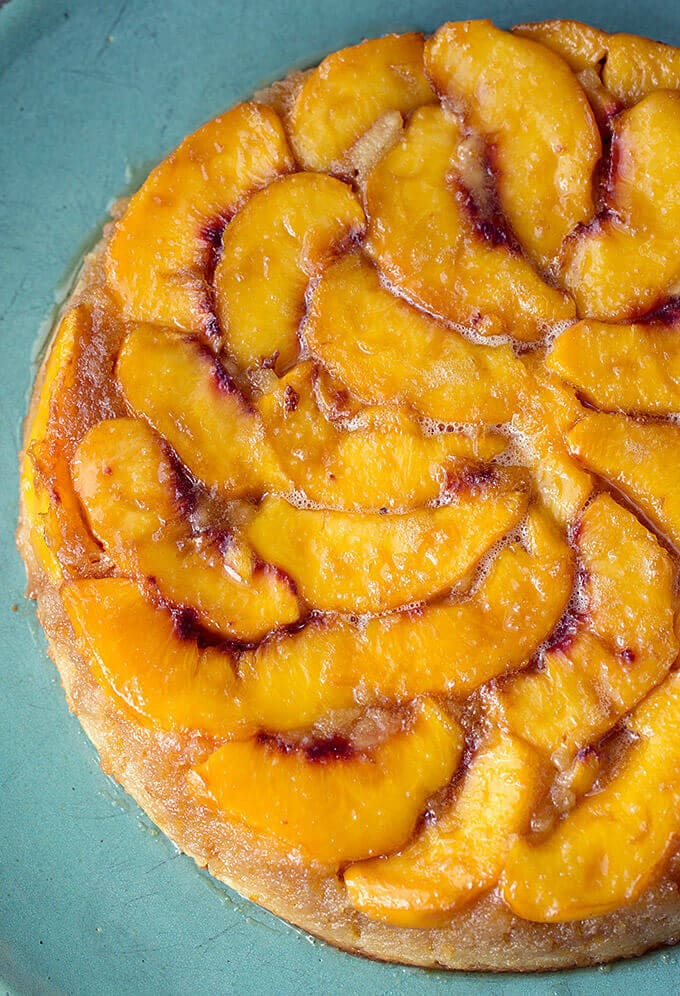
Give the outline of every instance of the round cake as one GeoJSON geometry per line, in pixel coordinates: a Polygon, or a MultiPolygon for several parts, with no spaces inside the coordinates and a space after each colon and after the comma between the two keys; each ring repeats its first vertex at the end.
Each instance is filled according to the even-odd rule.
{"type": "Polygon", "coordinates": [[[598,963],[680,938],[680,700],[678,600],[680,493],[680,50],[562,20],[501,29],[484,20],[444,24],[434,35],[393,34],[338,51],[200,127],[157,167],[129,202],[120,202],[67,305],[36,383],[21,458],[20,550],[67,699],[111,774],[183,851],[246,897],[335,945],[379,959],[446,968],[528,970],[598,963]]]}

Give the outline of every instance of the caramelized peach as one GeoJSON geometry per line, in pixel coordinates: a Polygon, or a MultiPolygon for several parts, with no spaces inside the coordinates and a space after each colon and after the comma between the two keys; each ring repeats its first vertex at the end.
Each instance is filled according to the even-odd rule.
{"type": "Polygon", "coordinates": [[[356,196],[346,184],[327,176],[311,173],[297,173],[277,180],[251,198],[225,230],[222,255],[215,272],[215,291],[216,309],[224,336],[226,349],[242,368],[256,366],[264,360],[273,362],[277,370],[285,370],[298,358],[298,328],[305,309],[305,294],[309,281],[340,245],[361,235],[364,225],[364,215],[356,196]]]}
{"type": "Polygon", "coordinates": [[[513,33],[533,40],[550,49],[567,62],[572,69],[577,72],[589,68],[595,67],[604,60],[607,53],[607,46],[610,36],[599,29],[575,20],[559,19],[540,22],[531,22],[515,25],[512,29],[513,33]]]}
{"type": "Polygon", "coordinates": [[[519,838],[511,849],[501,881],[502,896],[515,913],[526,919],[542,922],[557,922],[598,916],[625,905],[639,896],[653,879],[677,833],[677,813],[680,806],[680,744],[677,733],[680,716],[680,675],[673,674],[626,719],[626,727],[637,737],[609,783],[599,793],[587,796],[541,844],[519,838]]]}
{"type": "Polygon", "coordinates": [[[119,296],[124,315],[128,319],[158,323],[191,332],[199,332],[212,339],[219,333],[212,310],[212,294],[209,284],[211,259],[226,224],[249,195],[281,174],[292,171],[294,164],[281,122],[272,108],[245,102],[211,121],[186,138],[149,176],[118,223],[108,248],[106,267],[108,284],[119,296]]]}
{"type": "Polygon", "coordinates": [[[573,624],[575,632],[544,654],[539,670],[514,677],[498,694],[504,723],[516,734],[551,753],[561,748],[571,752],[600,738],[655,685],[662,681],[678,654],[678,644],[673,627],[673,571],[670,557],[639,521],[607,495],[600,495],[589,505],[581,520],[577,544],[587,578],[582,595],[585,602],[582,618],[573,624]]]}
{"type": "Polygon", "coordinates": [[[626,105],[634,104],[647,94],[657,89],[680,89],[680,49],[666,44],[630,34],[616,34],[609,36],[607,46],[608,52],[603,71],[603,80],[608,89],[626,105]]]}
{"type": "Polygon", "coordinates": [[[528,373],[525,392],[512,420],[512,426],[516,430],[515,443],[523,458],[533,473],[537,489],[542,499],[558,521],[565,526],[574,520],[592,492],[593,484],[591,476],[581,468],[571,455],[565,440],[566,433],[583,414],[583,409],[569,389],[557,377],[545,371],[542,354],[528,354],[524,361],[528,373]]]}
{"type": "Polygon", "coordinates": [[[390,110],[406,115],[418,106],[434,101],[435,97],[425,76],[423,65],[423,40],[421,34],[405,33],[365,41],[358,45],[340,50],[328,56],[306,79],[296,99],[290,118],[291,139],[298,159],[304,168],[314,170],[342,169],[344,155],[371,125],[390,110]]]}
{"type": "Polygon", "coordinates": [[[181,336],[151,325],[137,325],[127,336],[118,360],[117,375],[125,397],[135,413],[145,418],[163,435],[195,477],[231,498],[261,494],[266,488],[287,489],[288,482],[268,441],[260,417],[246,402],[216,356],[194,337],[181,336]]]}
{"type": "Polygon", "coordinates": [[[676,546],[680,546],[680,486],[677,469],[680,458],[680,426],[655,422],[645,423],[623,415],[592,412],[584,416],[569,432],[568,441],[572,451],[588,468],[620,488],[676,546]]]}
{"type": "Polygon", "coordinates": [[[490,679],[523,666],[558,623],[571,595],[574,569],[570,548],[543,511],[537,508],[530,511],[526,528],[526,548],[515,542],[502,550],[474,594],[456,601],[443,601],[414,612],[380,617],[358,624],[343,620],[314,620],[296,634],[270,640],[239,657],[239,683],[235,691],[233,716],[236,727],[284,731],[310,726],[330,711],[386,701],[404,701],[425,693],[465,696],[490,679]]]}
{"type": "Polygon", "coordinates": [[[352,905],[371,918],[404,927],[444,926],[454,912],[472,903],[480,894],[494,887],[501,874],[509,847],[516,834],[525,828],[532,810],[540,781],[540,762],[531,749],[515,738],[494,730],[478,750],[464,776],[456,796],[432,824],[426,826],[411,844],[396,854],[353,865],[345,871],[344,879],[352,905]]]}
{"type": "Polygon", "coordinates": [[[335,865],[396,849],[407,841],[430,796],[449,781],[459,762],[463,743],[462,729],[435,704],[426,700],[414,709],[410,725],[366,754],[351,752],[349,757],[334,758],[332,752],[313,760],[300,749],[289,748],[265,738],[227,743],[195,769],[215,807],[265,835],[279,840],[287,849],[294,848],[315,861],[335,865]]]}
{"type": "Polygon", "coordinates": [[[670,414],[680,411],[680,340],[676,321],[671,325],[656,323],[612,325],[592,320],[584,320],[570,327],[557,338],[546,360],[547,366],[565,380],[574,385],[591,404],[603,409],[621,410],[642,414],[670,414]]]}
{"type": "Polygon", "coordinates": [[[311,360],[297,365],[258,401],[258,409],[266,426],[267,436],[285,471],[297,488],[313,501],[326,506],[349,510],[408,509],[422,505],[438,496],[446,482],[448,468],[452,473],[457,458],[490,458],[503,450],[506,442],[502,436],[484,433],[447,432],[426,437],[414,416],[400,409],[365,408],[355,415],[350,429],[325,417],[319,409],[315,396],[316,370],[311,360]]]}
{"type": "Polygon", "coordinates": [[[445,23],[425,45],[425,63],[435,89],[462,111],[467,122],[492,145],[500,202],[522,246],[539,265],[545,266],[552,261],[566,236],[577,226],[593,216],[592,173],[601,153],[600,134],[585,94],[564,60],[534,40],[499,30],[488,20],[445,23]]]}
{"type": "Polygon", "coordinates": [[[662,91],[651,94],[616,119],[612,142],[612,174],[605,201],[605,213],[590,225],[577,232],[565,245],[562,263],[565,286],[574,294],[580,316],[624,322],[642,315],[663,300],[680,276],[680,167],[674,150],[680,140],[680,93],[662,91]]]}
{"type": "Polygon", "coordinates": [[[413,113],[402,139],[381,159],[366,181],[365,202],[369,223],[367,249],[396,290],[420,306],[451,321],[472,327],[482,334],[507,333],[520,340],[535,340],[541,337],[550,323],[574,317],[573,302],[566,295],[543,282],[527,260],[506,244],[505,234],[499,230],[486,239],[475,227],[469,192],[465,190],[453,166],[464,136],[462,121],[442,107],[423,107],[413,113]]]}
{"type": "Polygon", "coordinates": [[[373,266],[361,254],[348,254],[327,269],[313,294],[304,328],[305,339],[310,349],[334,375],[338,377],[357,398],[368,404],[400,403],[409,405],[422,415],[442,421],[500,423],[511,418],[524,375],[523,367],[508,345],[490,346],[471,343],[456,331],[448,329],[390,293],[382,284],[373,266]]]}
{"type": "Polygon", "coordinates": [[[604,130],[609,130],[612,117],[622,109],[621,101],[602,84],[601,67],[607,55],[607,46],[611,36],[600,30],[577,21],[565,20],[554,21],[526,23],[512,28],[513,33],[532,39],[550,49],[567,62],[586,94],[599,126],[604,130]]]}
{"type": "Polygon", "coordinates": [[[92,323],[89,307],[82,304],[69,311],[61,320],[44,367],[37,404],[33,412],[22,455],[20,482],[24,515],[28,527],[32,549],[42,568],[54,582],[71,572],[72,563],[95,563],[101,559],[101,550],[89,531],[73,488],[69,465],[69,438],[53,430],[52,423],[59,418],[61,406],[74,385],[74,368],[82,338],[88,335],[92,323]]]}
{"type": "Polygon", "coordinates": [[[278,566],[293,578],[303,597],[318,609],[364,613],[382,611],[441,593],[457,583],[502,536],[519,522],[527,507],[526,489],[519,480],[491,471],[491,481],[449,505],[389,515],[299,509],[282,498],[266,497],[247,528],[247,536],[262,559],[278,566]]]}
{"type": "Polygon", "coordinates": [[[184,638],[170,610],[159,607],[145,598],[136,583],[126,578],[105,578],[72,582],[62,587],[61,596],[83,655],[98,679],[120,707],[133,713],[136,719],[165,730],[192,729],[215,735],[221,735],[232,712],[231,698],[235,681],[232,659],[225,650],[199,646],[195,640],[184,638]]]}
{"type": "Polygon", "coordinates": [[[182,509],[176,469],[156,435],[146,424],[134,419],[116,419],[99,423],[88,432],[78,449],[72,465],[75,488],[85,508],[92,529],[119,568],[175,604],[192,609],[198,621],[228,637],[244,640],[256,639],[276,627],[295,621],[300,613],[297,600],[288,579],[265,565],[258,565],[248,546],[231,534],[193,533],[186,511],[182,509]]]}

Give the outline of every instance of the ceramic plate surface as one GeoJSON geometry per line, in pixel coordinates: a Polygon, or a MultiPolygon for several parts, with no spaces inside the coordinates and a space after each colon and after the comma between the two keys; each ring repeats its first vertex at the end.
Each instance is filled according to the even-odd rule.
{"type": "Polygon", "coordinates": [[[413,0],[0,0],[0,512],[3,530],[0,567],[0,993],[43,994],[332,993],[520,996],[641,993],[646,996],[677,991],[677,954],[673,949],[606,969],[521,977],[439,973],[368,962],[314,941],[216,883],[175,850],[125,794],[100,771],[94,750],[67,708],[32,605],[23,598],[25,574],[13,540],[17,509],[17,453],[36,351],[64,292],[75,262],[96,239],[111,200],[138,187],[150,168],[199,124],[293,67],[313,65],[327,52],[388,31],[434,28],[446,20],[490,15],[501,27],[526,20],[573,16],[610,30],[632,31],[680,44],[680,4],[659,0],[614,3],[602,0],[413,0]]]}

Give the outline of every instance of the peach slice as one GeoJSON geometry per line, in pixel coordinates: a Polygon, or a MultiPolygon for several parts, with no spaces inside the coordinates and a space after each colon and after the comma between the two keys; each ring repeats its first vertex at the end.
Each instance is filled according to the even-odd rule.
{"type": "Polygon", "coordinates": [[[269,359],[278,371],[286,370],[298,358],[298,328],[305,310],[305,294],[309,280],[317,273],[333,252],[362,234],[365,222],[361,205],[350,187],[336,179],[319,174],[297,173],[277,180],[251,198],[225,230],[222,255],[215,272],[215,293],[216,309],[224,336],[226,350],[244,370],[269,359]]]}
{"type": "Polygon", "coordinates": [[[489,549],[522,519],[527,507],[527,493],[522,481],[494,470],[484,471],[479,487],[474,486],[453,504],[398,514],[381,515],[296,508],[283,498],[266,497],[245,531],[251,543],[263,560],[277,565],[293,578],[303,597],[317,609],[365,613],[382,611],[431,597],[448,589],[467,574],[489,549]]]}
{"type": "Polygon", "coordinates": [[[118,705],[149,725],[173,732],[178,728],[193,729],[214,735],[223,734],[225,725],[233,710],[231,699],[235,678],[232,656],[224,650],[211,647],[200,647],[196,640],[183,638],[180,628],[169,609],[162,609],[145,598],[136,583],[126,578],[106,578],[71,582],[61,588],[61,596],[83,654],[98,680],[118,705]]]}
{"type": "Polygon", "coordinates": [[[435,703],[425,700],[414,709],[410,725],[366,754],[356,753],[348,746],[348,757],[309,753],[263,738],[227,743],[195,769],[215,807],[232,817],[321,863],[335,865],[394,850],[407,842],[430,796],[449,781],[461,759],[463,732],[435,703]]]}
{"type": "Polygon", "coordinates": [[[613,321],[631,320],[654,308],[670,291],[680,275],[680,169],[674,150],[680,140],[680,93],[662,91],[651,94],[616,119],[612,143],[612,176],[606,195],[604,214],[590,225],[577,232],[565,245],[562,262],[564,284],[574,295],[580,316],[613,321]]]}
{"type": "Polygon", "coordinates": [[[366,408],[355,415],[351,430],[325,417],[319,409],[315,395],[317,372],[313,363],[308,361],[297,365],[258,401],[258,409],[266,426],[267,436],[285,471],[298,489],[319,504],[345,510],[411,509],[438,497],[447,480],[447,472],[454,472],[457,458],[488,459],[502,451],[507,443],[503,436],[486,433],[471,434],[454,432],[425,436],[416,418],[410,413],[397,409],[366,408]]]}
{"type": "Polygon", "coordinates": [[[496,730],[492,732],[478,750],[464,776],[456,797],[433,824],[427,825],[411,844],[395,855],[377,858],[352,866],[345,871],[344,878],[351,904],[369,917],[402,927],[425,927],[445,925],[453,913],[473,902],[480,894],[494,887],[501,874],[507,853],[515,835],[526,828],[540,783],[541,762],[531,749],[515,738],[496,730]]]}
{"type": "Polygon", "coordinates": [[[471,343],[460,334],[443,326],[392,294],[382,285],[375,268],[359,253],[345,256],[326,270],[312,297],[304,329],[304,337],[310,349],[335,376],[361,401],[368,404],[406,403],[423,416],[442,421],[496,424],[511,419],[525,370],[508,345],[490,346],[471,343]]]}
{"type": "Polygon", "coordinates": [[[99,423],[90,430],[78,448],[72,464],[75,488],[86,510],[91,527],[119,569],[181,607],[189,607],[198,622],[228,637],[241,640],[257,639],[270,630],[297,620],[300,608],[289,581],[277,571],[257,563],[247,545],[228,533],[193,533],[183,504],[186,500],[176,468],[157,436],[145,423],[132,419],[115,419],[99,423]]]}
{"type": "Polygon", "coordinates": [[[294,163],[281,122],[272,108],[247,102],[210,121],[187,138],[150,175],[132,200],[117,226],[107,251],[106,269],[108,284],[119,296],[126,319],[157,323],[215,338],[220,333],[212,309],[211,264],[224,227],[248,196],[281,174],[292,171],[294,163]]]}
{"type": "Polygon", "coordinates": [[[195,477],[231,498],[247,495],[258,496],[267,488],[288,490],[289,484],[267,439],[260,417],[247,403],[217,357],[196,338],[174,334],[163,328],[151,325],[138,325],[127,335],[118,360],[117,375],[126,399],[135,413],[144,417],[166,438],[195,477]]]}
{"type": "Polygon", "coordinates": [[[577,541],[587,579],[584,586],[585,608],[573,634],[545,653],[539,669],[513,678],[499,693],[503,722],[516,734],[550,753],[562,748],[572,752],[600,738],[655,685],[662,681],[678,654],[678,642],[673,629],[674,604],[672,559],[638,520],[607,495],[600,495],[590,504],[582,518],[577,541]]]}
{"type": "Polygon", "coordinates": [[[532,39],[550,49],[566,61],[575,72],[595,67],[604,60],[607,53],[607,46],[611,36],[599,29],[575,20],[559,19],[550,21],[532,22],[515,25],[512,29],[513,34],[532,39]]]}
{"type": "Polygon", "coordinates": [[[583,417],[568,433],[568,440],[571,450],[589,469],[605,478],[617,487],[648,516],[652,523],[680,548],[680,486],[677,469],[680,458],[680,426],[655,422],[644,423],[624,415],[592,412],[583,417]]]}
{"type": "Polygon", "coordinates": [[[375,618],[358,625],[345,620],[314,620],[299,632],[281,639],[273,638],[239,658],[239,680],[234,699],[234,722],[238,727],[284,731],[310,726],[332,710],[387,701],[404,701],[425,693],[466,696],[491,678],[523,666],[557,624],[571,596],[574,566],[570,548],[544,512],[534,507],[529,514],[526,529],[526,548],[515,542],[502,550],[475,592],[462,600],[426,606],[419,611],[375,618]]]}
{"type": "Polygon", "coordinates": [[[377,164],[368,179],[364,195],[369,223],[367,249],[397,291],[423,308],[454,322],[473,328],[481,334],[509,334],[518,339],[531,341],[541,338],[550,323],[574,317],[573,303],[560,291],[545,284],[526,259],[506,244],[504,233],[493,229],[487,239],[475,226],[476,215],[470,195],[456,174],[455,163],[464,135],[462,122],[444,108],[427,106],[415,111],[401,139],[377,164]]]}
{"type": "Polygon", "coordinates": [[[425,65],[436,90],[463,112],[466,121],[492,145],[500,202],[521,245],[541,267],[550,264],[568,233],[593,216],[592,175],[602,151],[599,132],[586,95],[565,61],[536,41],[497,29],[488,19],[444,24],[425,45],[425,65]]]}
{"type": "Polygon", "coordinates": [[[593,489],[592,477],[579,466],[570,453],[565,439],[566,433],[582,415],[584,410],[571,391],[555,375],[545,371],[542,354],[529,354],[523,359],[527,370],[527,382],[522,399],[513,417],[511,425],[515,431],[515,444],[532,473],[540,496],[555,518],[563,525],[571,523],[583,508],[593,489]]]}
{"type": "Polygon", "coordinates": [[[603,80],[608,89],[621,101],[627,105],[633,105],[650,92],[660,89],[680,89],[680,49],[666,44],[630,34],[616,34],[609,37],[607,45],[608,53],[603,72],[603,80]]]}
{"type": "Polygon", "coordinates": [[[299,161],[305,169],[323,171],[342,169],[344,153],[380,118],[391,110],[406,115],[418,106],[434,101],[435,97],[425,76],[423,65],[423,37],[417,32],[366,40],[358,45],[337,51],[327,57],[307,77],[296,99],[289,122],[292,143],[299,161]]]}
{"type": "Polygon", "coordinates": [[[501,881],[502,896],[513,912],[526,919],[541,922],[560,922],[602,915],[635,900],[653,879],[677,834],[677,815],[680,804],[680,743],[677,733],[680,716],[680,675],[674,673],[635,710],[625,724],[639,739],[630,747],[613,779],[599,793],[587,796],[543,842],[536,844],[526,839],[517,840],[511,849],[501,881]]]}
{"type": "Polygon", "coordinates": [[[577,21],[566,20],[526,23],[513,27],[512,32],[540,43],[550,49],[567,62],[587,95],[599,126],[604,130],[609,130],[612,117],[622,109],[622,102],[602,84],[601,67],[605,60],[610,36],[598,29],[577,21]]]}
{"type": "Polygon", "coordinates": [[[612,325],[592,320],[584,320],[570,327],[557,338],[546,360],[547,366],[576,387],[587,400],[598,408],[620,410],[642,414],[670,414],[680,411],[680,339],[676,317],[671,325],[660,322],[640,324],[612,325]]]}
{"type": "Polygon", "coordinates": [[[604,86],[598,73],[595,69],[583,69],[575,75],[587,96],[597,123],[603,133],[607,134],[611,132],[614,117],[624,108],[617,98],[604,86]]]}
{"type": "Polygon", "coordinates": [[[88,336],[91,328],[91,314],[89,308],[82,304],[69,311],[61,320],[44,367],[38,399],[26,438],[21,464],[21,484],[23,508],[29,530],[31,546],[42,569],[55,581],[72,572],[72,566],[89,562],[94,563],[101,559],[101,550],[89,531],[73,488],[69,465],[69,439],[52,430],[52,423],[61,417],[65,400],[73,387],[75,366],[81,341],[88,336]]]}

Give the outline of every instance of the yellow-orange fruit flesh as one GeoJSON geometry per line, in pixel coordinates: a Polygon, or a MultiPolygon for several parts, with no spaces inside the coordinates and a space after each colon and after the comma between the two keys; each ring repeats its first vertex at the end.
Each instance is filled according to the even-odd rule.
{"type": "Polygon", "coordinates": [[[301,749],[285,749],[274,741],[260,738],[226,743],[196,769],[214,804],[234,818],[316,861],[333,865],[396,849],[408,840],[430,796],[449,781],[459,762],[464,739],[460,727],[432,702],[425,700],[414,709],[410,724],[367,753],[355,753],[346,758],[309,759],[301,749]]]}
{"type": "Polygon", "coordinates": [[[345,871],[344,879],[352,905],[371,918],[404,927],[445,926],[455,912],[469,905],[482,893],[494,887],[502,871],[509,847],[517,833],[525,829],[534,805],[541,778],[541,763],[530,748],[515,738],[496,730],[489,735],[474,757],[453,800],[438,816],[436,822],[426,826],[416,839],[397,854],[353,865],[345,871]]]}
{"type": "Polygon", "coordinates": [[[278,497],[266,497],[247,528],[247,536],[258,554],[266,561],[277,565],[293,578],[302,596],[317,608],[330,611],[377,612],[427,598],[447,590],[460,580],[499,539],[519,522],[527,508],[527,496],[522,483],[500,477],[497,484],[482,488],[480,493],[440,507],[386,515],[301,509],[278,497]]]}
{"type": "Polygon", "coordinates": [[[224,336],[224,349],[244,370],[265,361],[271,361],[277,370],[286,370],[297,358],[299,350],[298,328],[305,309],[305,295],[309,281],[343,244],[363,234],[364,215],[359,201],[348,185],[322,174],[296,173],[275,181],[251,198],[225,230],[221,257],[215,272],[214,290],[216,310],[224,336]]]}
{"type": "Polygon", "coordinates": [[[520,243],[539,265],[546,265],[554,258],[566,236],[579,224],[590,220],[594,212],[592,189],[593,170],[601,155],[601,138],[585,93],[567,64],[555,53],[531,39],[500,30],[487,20],[450,23],[442,26],[426,44],[426,66],[436,89],[464,113],[466,121],[492,145],[500,202],[520,243]]]}
{"type": "Polygon", "coordinates": [[[183,637],[169,610],[161,608],[146,598],[136,583],[126,578],[104,578],[71,582],[62,588],[62,598],[81,650],[97,678],[119,705],[138,721],[171,732],[177,729],[197,730],[219,736],[228,730],[235,682],[234,666],[231,656],[223,650],[210,647],[201,648],[194,639],[183,637]]]}
{"type": "Polygon", "coordinates": [[[106,269],[108,284],[118,295],[124,316],[129,320],[159,323],[189,332],[199,332],[210,341],[220,337],[213,313],[208,271],[215,243],[222,229],[251,194],[278,176],[293,170],[294,162],[281,121],[272,108],[254,103],[243,103],[211,121],[186,138],[150,175],[130,202],[113,235],[107,251],[106,269]]]}
{"type": "Polygon", "coordinates": [[[551,323],[574,317],[574,303],[563,293],[544,282],[528,261],[501,240],[496,244],[484,237],[475,227],[466,192],[452,165],[464,137],[462,121],[442,107],[423,107],[414,112],[401,139],[377,164],[366,183],[365,202],[369,225],[367,247],[382,272],[398,292],[425,309],[484,334],[506,333],[520,340],[533,341],[542,337],[551,323]]]}
{"type": "Polygon", "coordinates": [[[435,97],[426,78],[423,63],[423,40],[420,34],[406,33],[369,40],[329,55],[306,79],[296,99],[290,118],[291,139],[298,159],[304,168],[314,170],[342,169],[344,153],[380,118],[391,111],[405,115],[419,106],[434,101],[435,97]]]}
{"type": "Polygon", "coordinates": [[[362,401],[369,404],[406,404],[430,419],[455,422],[495,424],[510,420],[524,379],[524,369],[508,345],[490,346],[473,343],[393,295],[381,283],[375,268],[360,254],[349,254],[328,268],[314,291],[304,329],[305,339],[312,353],[362,401]]]}
{"type": "Polygon", "coordinates": [[[600,495],[589,505],[580,522],[577,547],[587,577],[581,594],[584,606],[563,643],[545,651],[539,669],[515,677],[500,691],[501,721],[515,733],[550,754],[560,749],[570,753],[597,741],[664,678],[678,655],[678,641],[674,631],[673,565],[667,552],[634,516],[607,495],[600,495]]]}
{"type": "Polygon", "coordinates": [[[620,489],[676,547],[680,547],[680,483],[677,471],[680,458],[680,427],[672,423],[654,422],[641,422],[625,415],[589,412],[567,433],[570,449],[586,467],[620,489]]]}
{"type": "Polygon", "coordinates": [[[565,380],[574,385],[589,402],[601,409],[643,414],[665,415],[680,412],[680,337],[676,323],[669,325],[656,323],[613,325],[593,320],[584,320],[570,327],[558,337],[546,359],[547,366],[565,380]]]}
{"type": "Polygon", "coordinates": [[[102,422],[91,429],[78,448],[72,465],[76,490],[86,510],[90,526],[120,570],[178,606],[190,608],[202,624],[232,638],[244,640],[256,639],[277,627],[297,620],[300,608],[289,580],[277,571],[256,562],[252,552],[238,535],[194,534],[182,508],[175,467],[155,434],[145,423],[132,419],[116,419],[102,422]]]}
{"type": "Polygon", "coordinates": [[[586,797],[541,844],[518,838],[510,852],[501,881],[501,894],[512,911],[526,919],[542,922],[556,922],[596,917],[623,906],[637,898],[654,878],[675,837],[680,806],[680,744],[676,733],[680,719],[680,676],[672,674],[626,720],[627,729],[637,738],[605,789],[586,797]]]}

